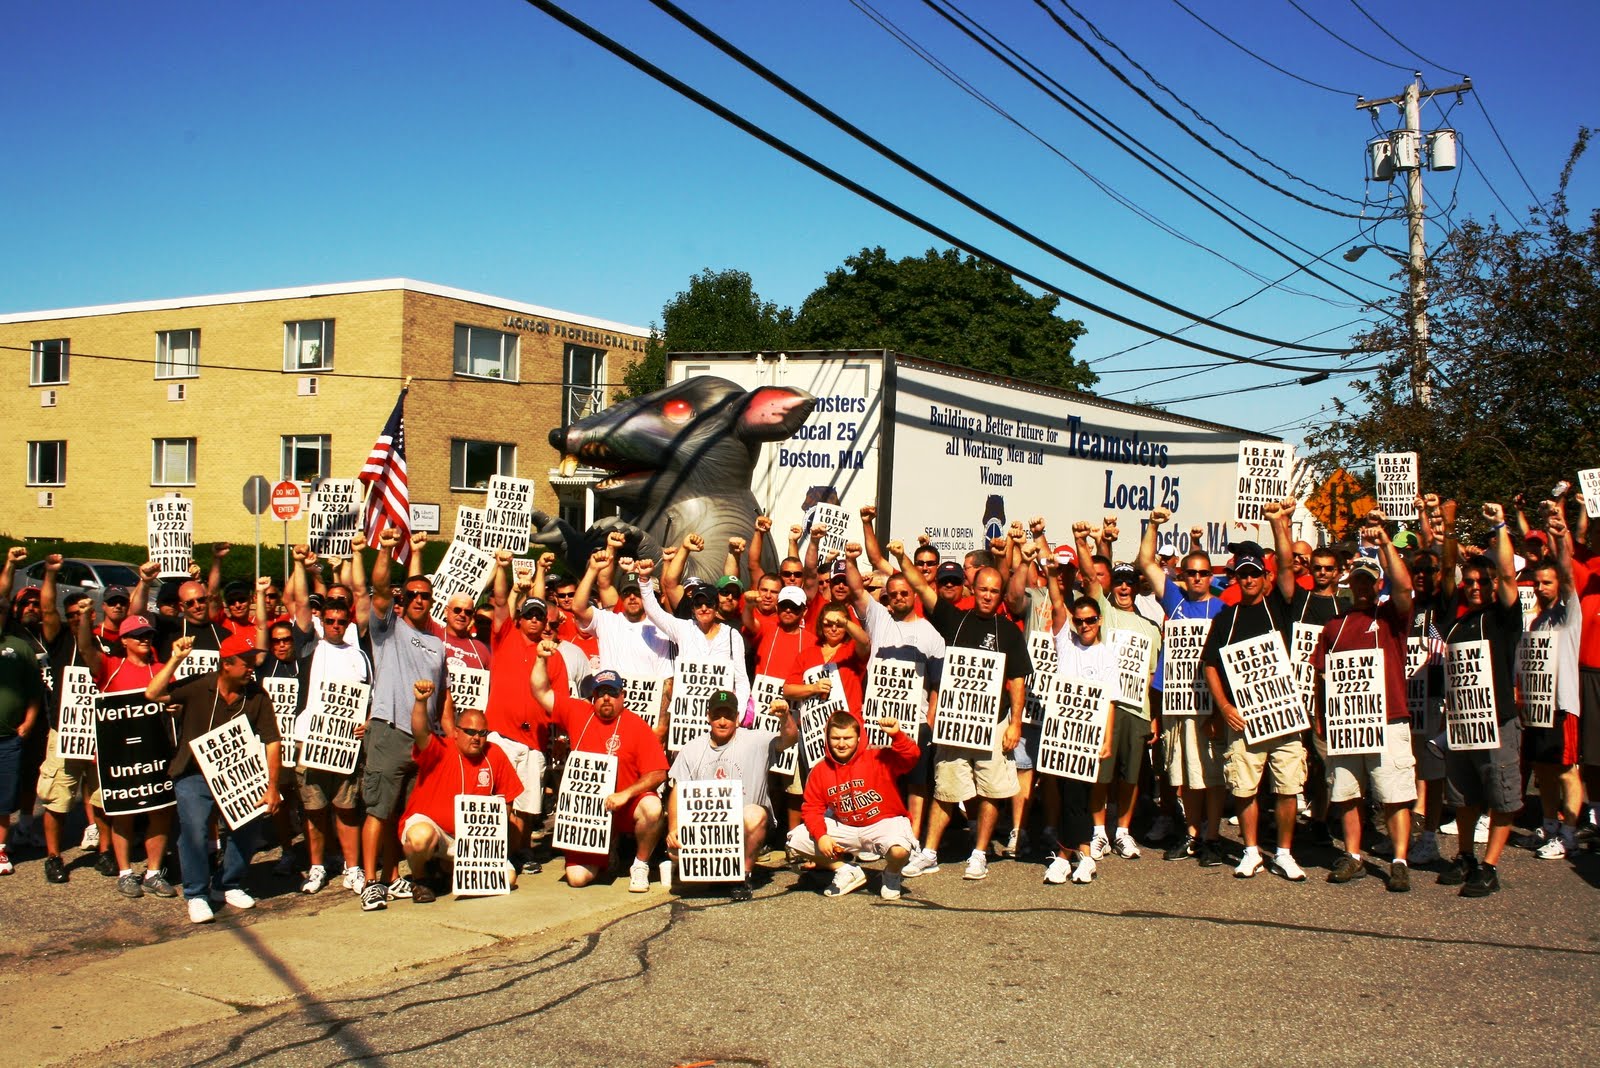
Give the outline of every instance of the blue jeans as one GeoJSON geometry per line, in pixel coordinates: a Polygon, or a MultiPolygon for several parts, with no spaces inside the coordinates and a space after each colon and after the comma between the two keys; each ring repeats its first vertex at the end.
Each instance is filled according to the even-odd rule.
{"type": "MultiPolygon", "coordinates": [[[[191,773],[176,779],[175,788],[179,821],[178,847],[185,899],[208,896],[212,873],[207,847],[208,827],[215,805],[213,796],[201,773],[191,773]]],[[[254,850],[256,827],[254,821],[229,833],[217,888],[222,891],[240,889],[254,850]]]]}
{"type": "Polygon", "coordinates": [[[18,734],[0,738],[0,817],[8,815],[15,806],[19,787],[23,748],[23,740],[18,734]]]}

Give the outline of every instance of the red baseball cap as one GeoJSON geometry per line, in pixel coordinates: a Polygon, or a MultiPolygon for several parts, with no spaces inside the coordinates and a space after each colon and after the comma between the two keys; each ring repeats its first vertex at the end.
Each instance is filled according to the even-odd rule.
{"type": "Polygon", "coordinates": [[[253,633],[239,632],[230,636],[221,643],[220,652],[220,658],[225,659],[233,657],[246,656],[257,651],[253,633]]]}
{"type": "Polygon", "coordinates": [[[118,638],[125,638],[139,637],[148,634],[153,634],[157,632],[147,617],[140,615],[130,615],[123,620],[118,629],[118,638]]]}

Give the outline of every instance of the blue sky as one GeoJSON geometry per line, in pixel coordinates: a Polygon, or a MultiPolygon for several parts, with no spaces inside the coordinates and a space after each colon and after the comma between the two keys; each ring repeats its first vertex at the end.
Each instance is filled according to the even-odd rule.
{"type": "MultiPolygon", "coordinates": [[[[0,263],[0,312],[404,275],[646,326],[701,268],[747,269],[764,298],[795,307],[844,258],[871,244],[908,256],[937,243],[674,95],[519,0],[247,4],[10,3],[0,15],[10,59],[0,111],[12,165],[0,171],[0,204],[11,252],[0,263]]],[[[684,8],[793,82],[963,191],[1090,264],[1191,311],[1212,313],[1261,287],[1250,275],[1136,217],[1032,138],[957,88],[846,0],[794,3],[681,0],[684,8]]],[[[1363,183],[1363,147],[1374,127],[1350,96],[1305,86],[1241,53],[1168,0],[1072,0],[1075,8],[1185,100],[1244,143],[1326,190],[1369,203],[1365,222],[1301,207],[1215,159],[1108,75],[1031,0],[962,1],[987,29],[1184,171],[1283,236],[1266,238],[1296,260],[1365,241],[1404,247],[1404,222],[1369,220],[1399,206],[1388,187],[1363,183]]],[[[1448,68],[1467,73],[1534,191],[1549,194],[1579,124],[1600,122],[1592,49],[1600,34],[1600,5],[1584,0],[1515,5],[1483,0],[1419,0],[1402,8],[1359,0],[1399,40],[1448,68]]],[[[1186,322],[1079,274],[959,207],[801,110],[640,0],[570,0],[569,10],[809,153],[998,256],[1131,317],[1172,329],[1186,322]]],[[[1054,148],[1194,241],[1271,279],[1293,268],[1185,199],[957,33],[920,0],[872,0],[872,7],[1054,148]]],[[[1285,0],[1184,0],[1218,28],[1281,67],[1344,92],[1376,97],[1400,93],[1415,66],[1434,87],[1460,79],[1410,56],[1347,0],[1298,0],[1326,31],[1285,0]],[[1362,56],[1326,30],[1401,68],[1362,56]]],[[[1212,359],[1162,341],[1107,360],[1147,335],[1067,307],[1090,327],[1077,352],[1107,373],[1098,392],[1161,401],[1282,380],[1285,372],[1231,367],[1175,381],[1168,367],[1212,359]]],[[[1326,403],[1339,381],[1173,405],[1175,410],[1263,430],[1304,420],[1326,403]]],[[[1288,341],[1356,319],[1362,310],[1274,290],[1223,316],[1230,325],[1288,341]]],[[[1524,218],[1530,199],[1474,99],[1425,108],[1423,126],[1453,125],[1493,188],[1524,218]]],[[[1507,214],[1476,172],[1427,174],[1430,246],[1444,240],[1452,216],[1507,214]]],[[[1334,254],[1321,272],[1363,297],[1395,284],[1389,260],[1373,252],[1352,266],[1334,254]]],[[[1570,202],[1584,216],[1600,201],[1599,158],[1580,166],[1570,202]]],[[[1293,182],[1227,146],[1257,169],[1321,204],[1363,210],[1293,182]]],[[[1197,328],[1186,336],[1252,355],[1265,347],[1197,328]]],[[[1338,303],[1348,297],[1302,274],[1287,285],[1338,303]]],[[[1314,339],[1338,348],[1349,326],[1314,339]]]]}

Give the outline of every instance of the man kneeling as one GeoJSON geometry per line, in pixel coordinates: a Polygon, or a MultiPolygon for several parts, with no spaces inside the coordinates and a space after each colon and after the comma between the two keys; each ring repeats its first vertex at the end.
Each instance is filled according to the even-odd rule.
{"type": "Polygon", "coordinates": [[[850,712],[837,710],[828,720],[824,761],[809,771],[802,810],[803,824],[790,832],[787,845],[797,854],[817,860],[819,867],[835,872],[831,885],[823,891],[827,897],[842,897],[866,884],[866,875],[858,865],[844,861],[845,854],[869,851],[884,856],[887,862],[880,895],[891,901],[901,896],[902,870],[918,846],[895,780],[915,766],[921,750],[891,717],[877,721],[892,743],[887,747],[868,747],[861,744],[861,725],[850,712]]]}
{"type": "Polygon", "coordinates": [[[430,730],[426,706],[435,686],[431,680],[417,680],[413,686],[412,726],[418,778],[403,817],[400,836],[413,884],[413,904],[431,903],[444,885],[442,876],[455,855],[455,799],[458,794],[483,796],[500,795],[509,807],[524,788],[513,766],[499,748],[489,744],[485,714],[475,710],[458,713],[452,737],[447,741],[430,730]],[[437,863],[440,877],[438,884],[430,879],[430,868],[437,863]]]}

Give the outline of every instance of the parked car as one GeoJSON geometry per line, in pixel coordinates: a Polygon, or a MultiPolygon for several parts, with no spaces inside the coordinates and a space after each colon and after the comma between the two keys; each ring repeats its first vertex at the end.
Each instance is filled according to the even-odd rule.
{"type": "MultiPolygon", "coordinates": [[[[92,598],[98,612],[107,586],[124,586],[131,595],[139,579],[137,568],[127,562],[102,559],[66,558],[57,576],[58,593],[62,598],[69,594],[86,593],[92,598]]],[[[42,559],[23,567],[19,572],[18,587],[37,587],[42,585],[45,564],[42,559]]]]}

